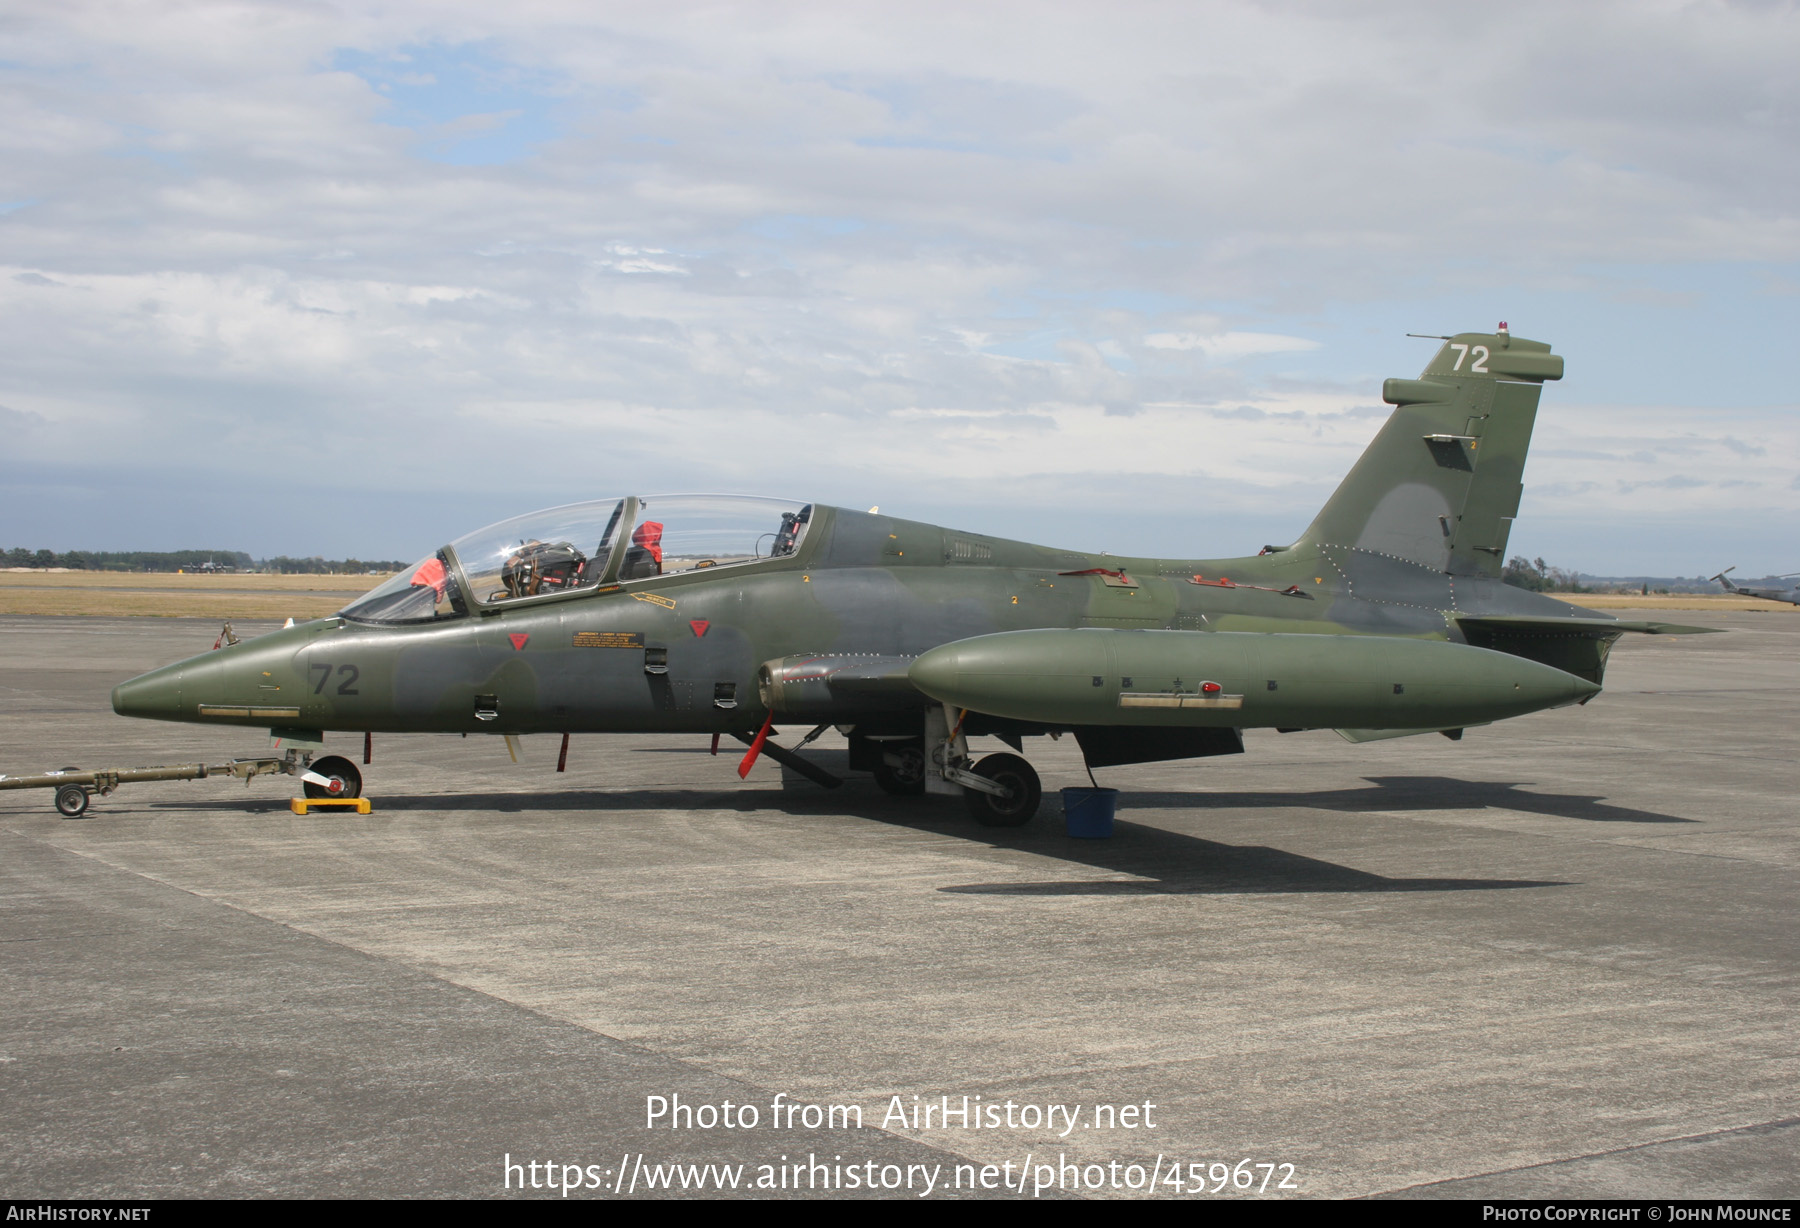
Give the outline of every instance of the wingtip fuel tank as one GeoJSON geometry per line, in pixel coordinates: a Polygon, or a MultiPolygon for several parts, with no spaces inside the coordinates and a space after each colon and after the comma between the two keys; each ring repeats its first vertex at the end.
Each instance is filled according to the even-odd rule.
{"type": "Polygon", "coordinates": [[[1378,636],[1089,629],[1026,630],[973,637],[934,648],[912,664],[908,677],[917,688],[940,702],[993,716],[1051,724],[1330,728],[1435,729],[1480,724],[1585,700],[1601,689],[1593,682],[1525,658],[1451,642],[1378,636]]]}

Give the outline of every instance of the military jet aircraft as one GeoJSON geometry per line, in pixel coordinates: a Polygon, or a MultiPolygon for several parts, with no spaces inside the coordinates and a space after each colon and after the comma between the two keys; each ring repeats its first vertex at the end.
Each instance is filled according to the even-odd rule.
{"type": "Polygon", "coordinates": [[[1711,578],[1720,583],[1728,592],[1768,600],[1800,605],[1800,583],[1792,582],[1800,578],[1800,572],[1773,578],[1791,581],[1785,588],[1761,588],[1737,585],[1727,579],[1730,572],[1736,569],[1734,565],[1711,578]]]}
{"type": "Polygon", "coordinates": [[[1334,729],[1355,740],[1464,728],[1589,699],[1599,691],[1609,649],[1623,633],[1700,630],[1616,619],[1501,583],[1501,569],[1542,384],[1564,373],[1549,345],[1512,336],[1501,330],[1448,336],[1419,378],[1385,381],[1392,416],[1298,541],[1247,557],[1182,559],[1093,555],[809,502],[725,496],[622,496],[534,512],[460,537],[331,616],[230,645],[122,683],[112,697],[117,713],[153,719],[268,728],[288,744],[287,766],[311,796],[358,796],[360,771],[341,755],[312,759],[326,731],[489,733],[693,733],[748,742],[740,773],[763,753],[827,786],[840,782],[798,751],[833,725],[849,736],[849,764],[892,794],[959,793],[983,824],[1025,823],[1040,805],[1039,777],[1022,753],[1026,737],[1073,735],[1091,767],[1240,753],[1245,728],[1334,729]],[[996,737],[1013,751],[972,759],[969,741],[996,737]],[[798,744],[779,744],[774,722],[811,729],[798,744]]]}

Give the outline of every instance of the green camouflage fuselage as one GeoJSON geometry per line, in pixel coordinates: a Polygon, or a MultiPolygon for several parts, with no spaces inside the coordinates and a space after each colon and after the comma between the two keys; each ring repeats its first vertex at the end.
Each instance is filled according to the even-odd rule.
{"type": "MultiPolygon", "coordinates": [[[[121,686],[116,705],[134,715],[171,720],[329,730],[500,732],[743,731],[762,722],[756,672],[763,662],[791,657],[861,655],[902,660],[971,636],[1040,628],[1099,628],[1411,637],[1459,641],[1458,612],[1585,616],[1560,602],[1479,577],[1455,578],[1353,549],[1305,549],[1227,560],[1143,560],[1060,551],[843,509],[819,507],[799,555],[742,569],[647,579],[430,626],[376,626],[334,617],[305,623],[170,666],[121,686]],[[493,718],[476,714],[479,696],[493,697],[493,718]]],[[[848,724],[895,711],[891,702],[859,706],[853,701],[830,718],[848,724]]]]}
{"type": "Polygon", "coordinates": [[[1609,646],[1624,630],[1653,631],[1502,584],[1499,572],[1542,384],[1563,369],[1547,346],[1497,333],[1451,337],[1418,380],[1388,380],[1383,393],[1396,410],[1300,540],[1255,556],[1223,559],[1142,559],[1059,550],[842,508],[816,507],[796,553],[741,565],[617,582],[506,605],[470,600],[466,616],[425,625],[379,625],[337,616],[293,627],[158,670],[118,687],[114,708],[131,716],[307,731],[582,732],[748,732],[769,716],[917,735],[923,711],[940,701],[970,709],[994,732],[1038,732],[1087,724],[1414,728],[1471,723],[1581,699],[1597,690],[1609,646]],[[983,637],[1041,629],[1108,631],[1111,637],[995,641],[999,649],[917,664],[924,653],[983,637]],[[1070,660],[1094,651],[1093,696],[1060,697],[1057,688],[1085,676],[1070,660]],[[1461,711],[1423,696],[1489,695],[1497,702],[1461,711]],[[1459,646],[1406,652],[1363,639],[1459,646]],[[1501,691],[1529,693],[1531,702],[1499,702],[1501,691]]]}

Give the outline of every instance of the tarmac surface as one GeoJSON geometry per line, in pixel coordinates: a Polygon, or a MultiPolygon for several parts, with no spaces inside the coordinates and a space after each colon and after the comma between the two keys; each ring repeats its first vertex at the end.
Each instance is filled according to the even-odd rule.
{"type": "MultiPolygon", "coordinates": [[[[738,1195],[850,1195],[848,1171],[898,1197],[954,1195],[1028,1195],[1233,1197],[1232,1173],[1270,1196],[1697,1198],[1800,1196],[1800,818],[1794,805],[1800,704],[1800,615],[1775,612],[1709,615],[1727,636],[1629,638],[1614,650],[1605,693],[1589,704],[1443,737],[1351,745],[1328,733],[1251,732],[1245,756],[1101,771],[1122,793],[1114,839],[1069,839],[1054,789],[1087,782],[1071,740],[1026,742],[1048,793],[1038,821],[1014,833],[978,828],[954,799],[891,800],[862,776],[829,793],[762,763],[740,783],[736,757],[689,737],[578,737],[559,776],[556,738],[527,738],[519,765],[494,737],[377,737],[365,776],[372,816],[291,815],[291,778],[128,785],[67,822],[43,790],[0,795],[0,1183],[10,1198],[556,1194],[526,1164],[574,1165],[581,1196],[676,1194],[697,1163],[708,1194],[740,1164],[738,1195]],[[646,1126],[651,1106],[756,1106],[754,1128],[646,1126]],[[863,1126],[785,1124],[775,1106],[859,1106],[863,1126]],[[1001,1120],[918,1122],[912,1112],[967,1096],[1001,1120]]],[[[266,737],[114,717],[107,693],[120,679],[211,646],[213,622],[0,617],[0,772],[127,766],[266,753],[266,737]]],[[[842,740],[828,733],[816,758],[841,768],[842,740]]],[[[327,751],[360,758],[360,737],[333,735],[327,751]]]]}

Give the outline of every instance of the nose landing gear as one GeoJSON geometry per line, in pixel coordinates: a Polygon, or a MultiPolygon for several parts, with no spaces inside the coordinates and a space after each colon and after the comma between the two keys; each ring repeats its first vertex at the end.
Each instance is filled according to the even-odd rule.
{"type": "Polygon", "coordinates": [[[305,797],[319,799],[347,799],[359,797],[362,784],[360,772],[349,759],[339,756],[325,756],[313,762],[301,776],[305,797]]]}

